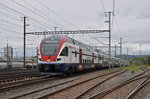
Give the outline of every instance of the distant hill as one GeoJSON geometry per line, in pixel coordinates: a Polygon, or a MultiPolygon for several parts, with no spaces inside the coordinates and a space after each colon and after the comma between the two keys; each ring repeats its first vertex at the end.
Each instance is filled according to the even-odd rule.
{"type": "MultiPolygon", "coordinates": [[[[139,58],[140,56],[140,55],[127,55],[129,56],[125,55],[121,55],[123,56],[118,55],[117,57],[120,58],[131,60],[134,58],[139,58]]],[[[141,58],[142,57],[146,57],[150,55],[141,55],[141,58]]]]}

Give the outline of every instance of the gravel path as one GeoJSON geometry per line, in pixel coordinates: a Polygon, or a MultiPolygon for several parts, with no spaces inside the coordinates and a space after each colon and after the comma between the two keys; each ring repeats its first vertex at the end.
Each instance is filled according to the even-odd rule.
{"type": "Polygon", "coordinates": [[[94,89],[89,91],[89,92],[83,95],[81,99],[86,99],[91,96],[92,96],[96,93],[98,93],[107,89],[108,89],[113,86],[118,84],[119,83],[123,82],[124,81],[128,78],[133,76],[136,74],[133,74],[129,71],[128,71],[124,73],[115,77],[114,77],[107,81],[102,84],[101,84],[94,89]]]}
{"type": "Polygon", "coordinates": [[[144,92],[145,90],[145,96],[144,94],[145,97],[143,98],[148,99],[150,99],[150,83],[145,87],[144,92]]]}
{"type": "Polygon", "coordinates": [[[81,80],[89,79],[89,78],[94,76],[101,75],[108,72],[107,70],[99,70],[101,71],[97,71],[82,75],[74,76],[75,77],[65,78],[61,79],[61,78],[57,80],[53,80],[51,81],[45,82],[38,84],[34,83],[36,84],[28,86],[25,87],[12,90],[1,93],[0,94],[0,99],[6,99],[18,96],[31,92],[41,89],[49,87],[60,83],[61,82],[63,82],[75,79],[80,78],[80,79],[73,81],[75,82],[70,82],[69,84],[63,85],[56,88],[50,89],[52,90],[46,91],[45,91],[35,94],[32,96],[31,97],[32,99],[36,98],[35,99],[46,94],[50,93],[49,91],[51,91],[51,92],[65,87],[70,85],[71,84],[75,83],[76,82],[83,81],[81,80]]]}
{"type": "Polygon", "coordinates": [[[150,99],[150,83],[149,83],[137,92],[136,96],[133,97],[133,99],[150,99]]]}
{"type": "Polygon", "coordinates": [[[125,99],[128,95],[131,91],[132,93],[132,91],[138,84],[142,82],[145,78],[142,78],[142,79],[135,81],[125,85],[122,87],[118,89],[103,97],[102,99],[125,99]]]}
{"type": "Polygon", "coordinates": [[[117,72],[117,73],[110,74],[105,76],[94,79],[87,82],[85,82],[83,83],[70,88],[68,88],[60,92],[50,95],[48,98],[53,99],[70,99],[70,98],[74,99],[76,97],[80,94],[84,92],[93,86],[106,79],[107,78],[108,78],[121,72],[117,72]]]}

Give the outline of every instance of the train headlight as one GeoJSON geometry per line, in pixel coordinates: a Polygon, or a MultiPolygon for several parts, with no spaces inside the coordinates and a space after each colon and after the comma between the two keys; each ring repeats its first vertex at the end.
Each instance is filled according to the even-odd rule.
{"type": "Polygon", "coordinates": [[[43,61],[43,59],[41,58],[38,59],[41,61],[43,61]]]}
{"type": "Polygon", "coordinates": [[[57,61],[60,61],[61,59],[62,58],[57,58],[57,61]]]}

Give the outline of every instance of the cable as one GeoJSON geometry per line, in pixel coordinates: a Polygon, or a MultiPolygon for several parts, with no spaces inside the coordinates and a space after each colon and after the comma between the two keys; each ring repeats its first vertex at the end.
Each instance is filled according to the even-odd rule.
{"type": "MultiPolygon", "coordinates": [[[[115,23],[116,25],[115,24],[117,31],[118,29],[119,34],[120,33],[122,32],[120,31],[119,26],[117,22],[116,18],[114,18],[115,23]]],[[[120,36],[121,37],[122,37],[121,33],[120,36]]]]}
{"type": "MultiPolygon", "coordinates": [[[[51,27],[46,26],[49,25],[49,24],[46,23],[33,18],[31,17],[29,17],[30,19],[35,21],[39,23],[40,24],[45,27],[49,28],[51,27]],[[46,24],[47,24],[48,25],[44,25],[46,24]]],[[[51,29],[52,29],[53,28],[51,28],[51,29]]]]}
{"type": "Polygon", "coordinates": [[[13,17],[11,17],[12,15],[5,13],[0,11],[1,15],[3,15],[10,18],[20,22],[22,22],[22,21],[13,17]]]}
{"type": "Polygon", "coordinates": [[[22,17],[23,16],[17,13],[14,13],[14,11],[8,9],[2,6],[0,6],[0,9],[4,10],[6,13],[6,11],[10,13],[13,13],[13,15],[17,15],[18,18],[18,16],[22,17]]]}
{"type": "MultiPolygon", "coordinates": [[[[47,16],[48,17],[46,14],[39,10],[38,10],[34,7],[24,0],[22,0],[22,1],[32,8],[34,9],[43,15],[47,16]]],[[[51,18],[49,18],[59,25],[61,23],[59,23],[53,19],[51,18]]],[[[36,14],[36,13],[35,12],[35,14],[36,14]]],[[[49,19],[48,18],[48,20],[49,20],[49,19]]]]}
{"type": "Polygon", "coordinates": [[[113,14],[115,10],[115,0],[113,0],[113,14]]]}
{"type": "MultiPolygon", "coordinates": [[[[14,30],[2,27],[0,28],[7,31],[8,31],[12,33],[12,32],[17,33],[18,36],[18,34],[23,35],[19,33],[21,32],[14,31],[14,30]]],[[[11,35],[14,36],[14,34],[11,35]]],[[[10,35],[9,34],[9,36],[10,36],[10,35]]]]}
{"type": "MultiPolygon", "coordinates": [[[[42,30],[46,30],[46,29],[36,25],[37,26],[35,26],[31,24],[30,25],[30,26],[35,27],[41,28],[42,30]]],[[[32,23],[32,22],[31,21],[31,23],[32,23]]]]}
{"type": "Polygon", "coordinates": [[[104,14],[106,18],[107,16],[104,4],[103,0],[101,0],[101,4],[104,11],[104,14]]]}
{"type": "Polygon", "coordinates": [[[0,4],[0,5],[6,8],[19,14],[25,16],[24,14],[13,9],[1,3],[0,4]]]}
{"type": "Polygon", "coordinates": [[[36,1],[42,6],[49,10],[50,11],[61,19],[67,23],[78,29],[78,27],[77,27],[73,24],[71,23],[67,20],[62,17],[51,9],[50,8],[46,6],[38,0],[34,0],[36,1]]]}
{"type": "Polygon", "coordinates": [[[113,21],[115,14],[114,16],[115,10],[115,0],[113,0],[113,11],[112,15],[113,13],[112,20],[112,32],[113,30],[113,21]]]}
{"type": "MultiPolygon", "coordinates": [[[[19,3],[14,0],[12,0],[12,1],[20,6],[21,6],[31,12],[34,13],[40,17],[46,20],[47,20],[52,23],[56,25],[58,25],[52,21],[51,21],[44,17],[40,14],[36,13],[30,9],[19,3]]],[[[51,26],[52,26],[52,25],[51,24],[51,26]]],[[[60,27],[61,27],[61,26],[60,25],[60,27]]]]}
{"type": "Polygon", "coordinates": [[[9,24],[19,27],[23,27],[23,26],[10,22],[7,20],[0,19],[1,22],[9,23],[9,24]]]}
{"type": "MultiPolygon", "coordinates": [[[[24,14],[17,11],[11,8],[4,5],[5,4],[0,3],[0,5],[1,5],[6,8],[10,10],[11,11],[15,12],[20,15],[24,15],[24,14]]],[[[1,12],[2,14],[3,15],[10,18],[18,21],[21,21],[13,17],[9,17],[14,15],[7,14],[3,12],[1,12]]],[[[16,24],[12,24],[11,22],[11,24],[16,26],[16,24]]],[[[0,19],[0,20],[5,21],[1,19],[0,19]]],[[[6,20],[5,22],[7,22],[6,20]]],[[[5,8],[5,10],[6,10],[6,9],[5,8]]],[[[17,24],[17,26],[18,26],[18,25],[17,24]]],[[[20,26],[19,25],[19,27],[20,27],[20,26]]]]}
{"type": "MultiPolygon", "coordinates": [[[[13,24],[13,27],[11,24],[11,26],[7,24],[6,24],[0,23],[0,26],[2,24],[2,26],[6,26],[8,28],[16,29],[16,28],[13,24]]],[[[19,29],[18,27],[17,31],[19,29]]]]}

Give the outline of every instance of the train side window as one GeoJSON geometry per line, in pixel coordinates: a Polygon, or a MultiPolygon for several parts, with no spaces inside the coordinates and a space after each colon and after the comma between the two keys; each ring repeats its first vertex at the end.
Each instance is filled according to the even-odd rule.
{"type": "Polygon", "coordinates": [[[68,47],[65,47],[62,51],[60,55],[61,56],[68,56],[68,47]]]}
{"type": "Polygon", "coordinates": [[[77,57],[77,52],[75,50],[75,57],[77,57]]]}
{"type": "Polygon", "coordinates": [[[101,60],[101,57],[99,57],[99,60],[101,60]]]}

